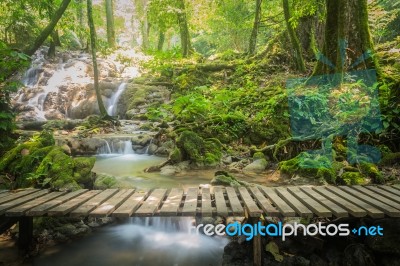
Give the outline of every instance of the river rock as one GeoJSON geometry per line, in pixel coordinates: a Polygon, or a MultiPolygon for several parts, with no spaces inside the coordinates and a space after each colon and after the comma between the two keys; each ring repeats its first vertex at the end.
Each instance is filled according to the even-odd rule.
{"type": "Polygon", "coordinates": [[[250,164],[243,168],[243,171],[248,172],[253,172],[258,173],[263,172],[266,168],[268,164],[266,160],[264,159],[258,159],[256,160],[250,164]]]}
{"type": "Polygon", "coordinates": [[[117,187],[117,183],[118,183],[115,177],[107,175],[101,174],[97,174],[94,184],[94,188],[103,190],[105,189],[117,187]]]}
{"type": "Polygon", "coordinates": [[[149,143],[148,150],[148,154],[151,155],[155,154],[156,150],[157,150],[158,146],[152,143],[150,145],[149,143]]]}
{"type": "Polygon", "coordinates": [[[180,171],[179,167],[171,165],[169,165],[162,167],[160,170],[160,174],[164,176],[172,176],[179,172],[180,172],[180,171]]]}
{"type": "Polygon", "coordinates": [[[383,228],[383,236],[369,236],[366,238],[366,242],[369,248],[376,252],[388,254],[400,255],[400,247],[399,243],[400,229],[400,219],[390,218],[392,219],[384,219],[378,220],[373,224],[379,226],[383,228]]]}
{"type": "Polygon", "coordinates": [[[133,136],[131,139],[132,145],[139,145],[143,147],[149,144],[152,139],[153,138],[149,135],[145,134],[141,134],[139,135],[133,136]]]}

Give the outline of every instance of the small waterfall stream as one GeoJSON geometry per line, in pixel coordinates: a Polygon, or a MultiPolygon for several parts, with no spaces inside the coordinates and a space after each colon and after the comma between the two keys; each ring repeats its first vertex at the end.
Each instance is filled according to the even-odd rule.
{"type": "Polygon", "coordinates": [[[121,83],[116,92],[111,98],[109,102],[109,107],[108,105],[107,113],[111,116],[115,116],[117,115],[117,111],[118,103],[123,92],[125,91],[127,84],[123,82],[124,83],[121,83]]]}
{"type": "Polygon", "coordinates": [[[109,139],[104,139],[104,145],[98,149],[97,153],[101,156],[108,155],[122,155],[135,154],[134,150],[133,149],[131,140],[121,139],[116,138],[113,138],[109,139]]]}

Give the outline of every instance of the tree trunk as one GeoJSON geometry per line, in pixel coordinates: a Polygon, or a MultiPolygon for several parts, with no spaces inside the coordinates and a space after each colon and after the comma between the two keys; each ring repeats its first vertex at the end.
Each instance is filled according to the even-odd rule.
{"type": "Polygon", "coordinates": [[[353,69],[353,70],[373,68],[377,68],[377,63],[373,58],[369,58],[357,64],[356,60],[364,56],[368,53],[373,51],[373,46],[369,30],[368,21],[367,0],[327,0],[327,18],[325,30],[325,39],[322,54],[319,55],[319,60],[313,74],[325,74],[338,72],[341,73],[353,69]],[[357,65],[352,66],[355,62],[357,65]]]}
{"type": "Polygon", "coordinates": [[[250,37],[249,48],[249,53],[250,55],[254,55],[256,50],[257,40],[257,38],[259,27],[261,16],[261,8],[262,0],[256,0],[256,6],[255,13],[254,22],[251,35],[250,37]]]}
{"type": "Polygon", "coordinates": [[[111,0],[105,0],[106,10],[107,30],[107,35],[108,45],[110,48],[114,48],[116,46],[115,33],[114,18],[113,5],[113,1],[111,0]]]}
{"type": "Polygon", "coordinates": [[[145,51],[149,49],[149,38],[150,26],[148,21],[147,14],[145,14],[143,19],[142,26],[142,49],[145,51]]]}
{"type": "Polygon", "coordinates": [[[282,0],[283,2],[283,7],[285,19],[286,24],[290,39],[291,42],[294,50],[294,57],[297,69],[303,72],[305,71],[305,66],[301,46],[295,31],[290,22],[290,18],[291,18],[290,12],[289,1],[287,0],[282,0]]]}
{"type": "Polygon", "coordinates": [[[99,73],[97,64],[96,49],[96,34],[93,19],[92,4],[92,0],[87,0],[87,9],[88,23],[90,31],[90,37],[91,49],[93,66],[94,74],[94,86],[98,103],[100,112],[103,117],[108,117],[108,115],[104,105],[99,87],[99,73]]]}
{"type": "Polygon", "coordinates": [[[58,9],[55,13],[49,24],[46,27],[40,34],[36,39],[32,45],[23,52],[31,57],[53,31],[58,22],[67,8],[71,0],[63,0],[63,1],[58,9]]]}
{"type": "Polygon", "coordinates": [[[187,57],[189,55],[193,52],[192,49],[189,30],[188,27],[187,18],[184,0],[178,0],[178,8],[180,9],[177,14],[180,31],[181,45],[182,55],[183,57],[187,57]]]}
{"type": "Polygon", "coordinates": [[[158,51],[162,51],[164,44],[165,38],[165,34],[164,30],[160,29],[159,32],[158,42],[157,49],[158,51]]]}

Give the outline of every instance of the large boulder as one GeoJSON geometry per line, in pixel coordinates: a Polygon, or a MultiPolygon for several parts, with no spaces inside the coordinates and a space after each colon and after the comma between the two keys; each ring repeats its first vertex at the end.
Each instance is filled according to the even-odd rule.
{"type": "Polygon", "coordinates": [[[256,159],[255,161],[243,168],[243,171],[248,172],[260,173],[264,171],[266,168],[268,164],[268,162],[264,159],[256,159]]]}

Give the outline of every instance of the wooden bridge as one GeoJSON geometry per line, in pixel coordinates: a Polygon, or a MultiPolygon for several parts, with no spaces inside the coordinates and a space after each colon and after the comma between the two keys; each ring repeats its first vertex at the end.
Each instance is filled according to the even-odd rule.
{"type": "MultiPolygon", "coordinates": [[[[335,218],[350,217],[363,217],[368,216],[373,218],[392,217],[400,217],[400,185],[381,186],[311,186],[289,187],[242,187],[234,188],[230,187],[190,188],[186,190],[178,188],[145,190],[123,189],[89,190],[84,189],[71,192],[53,192],[48,190],[30,189],[14,191],[0,191],[0,233],[15,223],[19,223],[19,235],[18,244],[21,249],[27,249],[32,241],[33,229],[33,217],[46,216],[92,217],[171,216],[247,216],[251,222],[257,222],[261,215],[269,217],[331,217],[335,218]]],[[[262,243],[260,235],[253,238],[253,265],[262,265],[262,243]]]]}
{"type": "Polygon", "coordinates": [[[146,190],[122,189],[90,190],[83,189],[71,192],[52,192],[48,190],[30,189],[15,191],[0,191],[0,216],[11,217],[63,216],[78,217],[103,217],[107,216],[118,217],[146,216],[244,216],[257,218],[262,215],[276,217],[335,217],[339,218],[351,216],[356,217],[363,217],[368,216],[373,218],[392,217],[400,217],[400,185],[389,186],[382,185],[378,186],[312,186],[290,187],[264,187],[260,186],[247,188],[243,187],[234,188],[230,187],[192,188],[185,190],[179,188],[146,190]]]}

